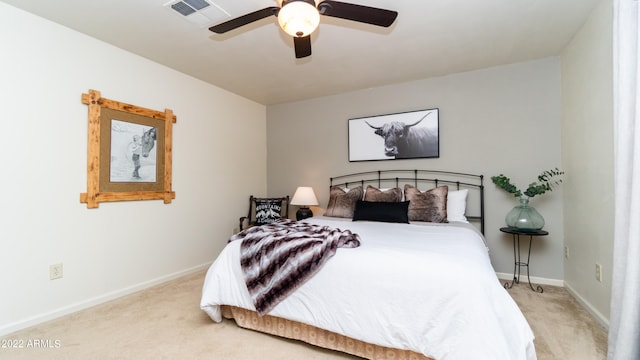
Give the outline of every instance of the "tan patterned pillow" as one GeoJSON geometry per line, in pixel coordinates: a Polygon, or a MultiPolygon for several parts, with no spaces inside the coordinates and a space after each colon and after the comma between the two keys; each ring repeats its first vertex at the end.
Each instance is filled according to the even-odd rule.
{"type": "Polygon", "coordinates": [[[398,202],[402,201],[402,197],[403,193],[400,188],[394,188],[386,190],[381,190],[370,185],[366,188],[364,200],[372,202],[398,202]]]}
{"type": "Polygon", "coordinates": [[[364,192],[362,186],[350,189],[348,192],[337,186],[335,186],[330,188],[330,197],[325,216],[335,217],[352,218],[354,213],[357,200],[362,200],[364,192]]]}
{"type": "Polygon", "coordinates": [[[430,190],[423,192],[411,185],[406,184],[404,190],[405,200],[411,201],[409,202],[408,216],[410,221],[422,221],[440,223],[447,223],[447,212],[446,208],[448,191],[448,186],[440,186],[430,190]]]}

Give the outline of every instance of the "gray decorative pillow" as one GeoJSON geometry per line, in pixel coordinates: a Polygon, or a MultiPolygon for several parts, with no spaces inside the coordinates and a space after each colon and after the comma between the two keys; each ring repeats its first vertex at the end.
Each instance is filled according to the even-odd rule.
{"type": "Polygon", "coordinates": [[[271,223],[281,218],[282,200],[264,199],[256,199],[255,203],[256,217],[255,224],[259,226],[271,223]]]}
{"type": "Polygon", "coordinates": [[[350,189],[348,192],[337,186],[333,186],[330,190],[330,197],[325,216],[335,217],[352,218],[354,213],[356,203],[358,200],[362,200],[364,192],[362,186],[350,189]]]}
{"type": "Polygon", "coordinates": [[[410,221],[421,221],[439,223],[447,223],[447,212],[446,208],[448,191],[448,186],[440,186],[427,191],[423,192],[411,185],[406,184],[404,190],[405,200],[410,201],[408,211],[408,216],[410,221]]]}
{"type": "Polygon", "coordinates": [[[403,193],[400,188],[394,188],[383,191],[370,185],[366,188],[364,200],[371,202],[398,202],[402,201],[402,197],[403,193]]]}

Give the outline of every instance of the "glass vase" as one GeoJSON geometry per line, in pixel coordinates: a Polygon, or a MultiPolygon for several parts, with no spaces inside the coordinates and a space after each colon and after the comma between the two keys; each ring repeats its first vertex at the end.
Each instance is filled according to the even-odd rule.
{"type": "Polygon", "coordinates": [[[506,215],[505,219],[507,226],[523,230],[538,230],[542,229],[545,223],[544,219],[537,210],[529,205],[529,198],[519,198],[520,204],[516,206],[506,215]]]}

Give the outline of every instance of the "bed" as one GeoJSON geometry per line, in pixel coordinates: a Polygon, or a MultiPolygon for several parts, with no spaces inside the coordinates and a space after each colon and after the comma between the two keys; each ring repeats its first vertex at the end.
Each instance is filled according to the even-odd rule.
{"type": "MultiPolygon", "coordinates": [[[[453,359],[536,360],[532,331],[518,307],[499,282],[489,260],[488,249],[484,240],[484,189],[482,175],[426,170],[395,170],[359,173],[330,178],[330,196],[326,214],[295,222],[299,226],[336,230],[357,236],[359,246],[337,247],[319,270],[265,312],[261,304],[257,303],[252,289],[245,280],[245,258],[241,261],[244,241],[230,241],[208,270],[203,289],[201,307],[215,323],[232,317],[239,326],[305,342],[369,359],[453,359]],[[421,218],[425,212],[429,214],[426,219],[421,218]]],[[[273,224],[274,228],[292,224],[273,224]]],[[[267,230],[255,229],[253,233],[267,230]]]]}

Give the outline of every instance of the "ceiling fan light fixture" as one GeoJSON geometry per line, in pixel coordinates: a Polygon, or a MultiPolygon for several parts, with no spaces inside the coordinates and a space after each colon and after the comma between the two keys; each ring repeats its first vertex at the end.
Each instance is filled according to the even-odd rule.
{"type": "Polygon", "coordinates": [[[302,37],[310,35],[317,27],[320,20],[320,15],[313,0],[291,0],[284,3],[278,14],[278,21],[281,28],[288,34],[295,37],[302,37]]]}

